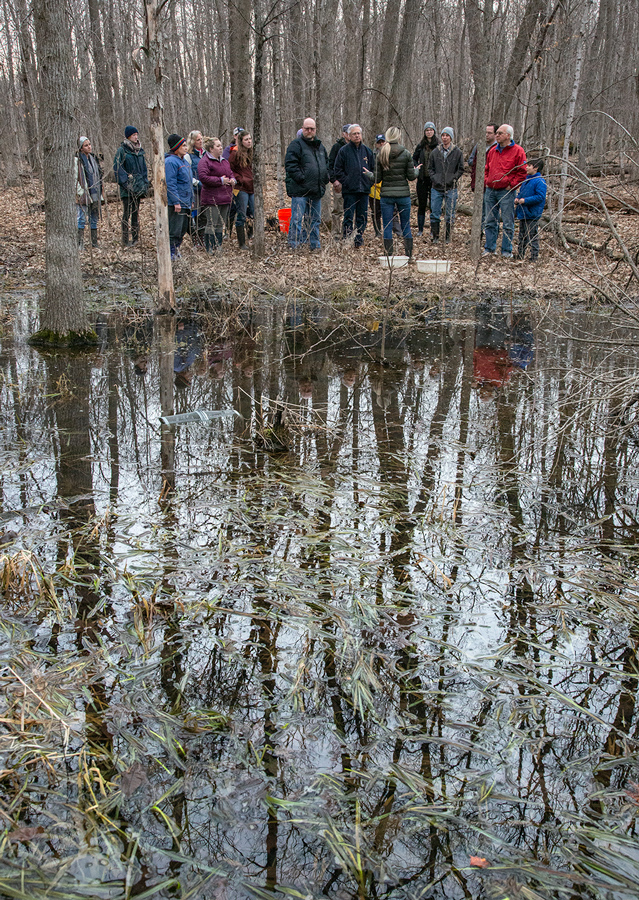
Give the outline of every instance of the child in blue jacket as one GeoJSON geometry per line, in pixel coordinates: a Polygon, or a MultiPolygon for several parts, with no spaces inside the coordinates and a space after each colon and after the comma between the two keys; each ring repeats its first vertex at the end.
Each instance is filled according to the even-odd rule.
{"type": "Polygon", "coordinates": [[[522,183],[515,202],[516,216],[519,221],[519,237],[517,258],[521,260],[525,258],[526,250],[530,245],[532,261],[536,260],[539,254],[538,231],[538,226],[546,202],[547,185],[542,175],[544,164],[543,159],[530,159],[526,165],[526,178],[522,183]]]}

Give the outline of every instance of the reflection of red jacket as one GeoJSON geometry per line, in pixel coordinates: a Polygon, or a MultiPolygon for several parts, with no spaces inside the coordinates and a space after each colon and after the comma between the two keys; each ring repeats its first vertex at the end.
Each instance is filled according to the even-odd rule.
{"type": "Polygon", "coordinates": [[[516,188],[526,178],[526,154],[521,146],[513,142],[503,150],[498,144],[494,144],[489,150],[486,158],[485,175],[485,187],[497,190],[510,189],[516,188]]]}
{"type": "Polygon", "coordinates": [[[477,348],[474,352],[474,376],[477,382],[484,384],[488,384],[498,387],[506,383],[509,379],[514,368],[507,351],[503,348],[498,349],[488,348],[477,348]]]}

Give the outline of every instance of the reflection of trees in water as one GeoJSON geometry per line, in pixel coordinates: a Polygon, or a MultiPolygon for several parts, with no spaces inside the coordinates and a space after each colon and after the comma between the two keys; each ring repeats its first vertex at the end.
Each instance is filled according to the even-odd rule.
{"type": "MultiPolygon", "coordinates": [[[[106,758],[117,751],[122,768],[153,742],[145,767],[149,785],[129,798],[117,826],[125,833],[137,828],[176,854],[226,866],[229,884],[243,876],[265,887],[309,885],[318,894],[375,897],[384,889],[422,892],[428,883],[433,897],[480,896],[477,878],[462,871],[471,853],[511,862],[520,878],[550,897],[561,880],[543,887],[564,846],[567,823],[584,819],[608,828],[633,765],[636,724],[636,634],[624,619],[635,576],[631,545],[636,539],[636,449],[618,426],[622,397],[609,391],[610,380],[636,377],[633,357],[537,332],[534,356],[487,397],[479,397],[474,368],[478,334],[472,323],[444,323],[388,338],[389,369],[376,364],[367,341],[346,334],[322,359],[321,338],[331,327],[314,323],[304,334],[270,311],[265,321],[250,316],[229,338],[213,340],[215,372],[197,371],[182,396],[196,409],[235,405],[250,423],[275,399],[298,403],[300,373],[312,383],[311,403],[326,427],[295,434],[289,454],[276,459],[252,447],[231,423],[173,430],[170,453],[156,420],[171,406],[174,370],[170,334],[151,354],[145,376],[133,375],[131,354],[113,352],[103,366],[104,381],[94,377],[88,364],[71,379],[86,402],[52,407],[69,453],[55,455],[59,496],[91,495],[101,485],[114,507],[102,553],[130,542],[157,588],[153,623],[143,620],[147,675],[138,680],[139,649],[120,662],[129,735],[114,742],[110,716],[119,716],[111,685],[96,674],[87,701],[89,741],[106,758]],[[226,734],[196,733],[203,712],[225,714],[231,723],[226,734]],[[161,516],[145,505],[169,470],[174,476],[161,516]],[[149,809],[150,794],[159,797],[179,783],[160,806],[169,823],[149,809]],[[135,703],[127,697],[126,672],[139,692],[135,703]],[[348,861],[353,847],[360,847],[360,863],[348,861]],[[517,867],[535,860],[538,874],[517,867]],[[110,461],[104,474],[91,458],[110,461]]],[[[91,575],[104,573],[96,540],[87,538],[95,509],[72,508],[76,558],[84,560],[86,581],[77,583],[79,652],[101,653],[121,631],[122,587],[105,607],[91,575]]],[[[514,346],[513,332],[504,326],[497,351],[514,346]]],[[[174,859],[174,869],[187,884],[194,873],[174,859]]]]}

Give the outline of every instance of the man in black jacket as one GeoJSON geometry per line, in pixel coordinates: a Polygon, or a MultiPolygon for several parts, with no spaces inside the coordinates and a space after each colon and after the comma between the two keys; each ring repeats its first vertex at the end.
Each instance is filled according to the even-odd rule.
{"type": "Polygon", "coordinates": [[[428,165],[431,182],[431,212],[430,217],[432,242],[437,243],[439,239],[442,202],[445,202],[446,242],[450,242],[458,195],[457,188],[457,182],[464,170],[464,161],[462,151],[453,144],[454,134],[452,127],[445,127],[441,134],[441,143],[431,153],[428,165]]]}
{"type": "Polygon", "coordinates": [[[334,168],[338,152],[349,140],[348,130],[350,126],[347,124],[342,126],[339,139],[334,143],[330,150],[328,159],[329,177],[332,187],[331,227],[333,236],[335,240],[339,240],[340,233],[344,208],[341,190],[341,185],[335,180],[334,168]]]}
{"type": "Polygon", "coordinates": [[[286,187],[287,193],[291,198],[291,216],[288,241],[290,247],[294,249],[308,242],[312,250],[320,250],[320,238],[319,231],[321,212],[321,200],[329,180],[328,167],[328,158],[324,146],[316,136],[316,123],[311,117],[304,119],[301,137],[295,139],[288,146],[285,159],[286,187]]]}
{"type": "Polygon", "coordinates": [[[349,140],[337,153],[334,169],[335,184],[341,183],[344,204],[343,237],[347,238],[353,233],[353,218],[355,218],[356,232],[354,243],[355,248],[359,249],[363,243],[363,233],[367,225],[368,198],[370,187],[370,181],[363,170],[374,171],[373,151],[362,142],[362,130],[359,124],[351,124],[348,131],[349,140]]]}

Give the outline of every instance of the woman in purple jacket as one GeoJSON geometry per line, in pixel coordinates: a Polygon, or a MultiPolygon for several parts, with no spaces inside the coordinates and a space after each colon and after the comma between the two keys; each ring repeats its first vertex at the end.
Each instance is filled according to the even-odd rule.
{"type": "Polygon", "coordinates": [[[236,181],[228,161],[222,158],[223,146],[219,138],[206,138],[204,144],[205,152],[198,165],[198,177],[201,184],[200,203],[207,220],[204,238],[207,252],[221,248],[224,230],[228,225],[228,216],[236,181]]]}

